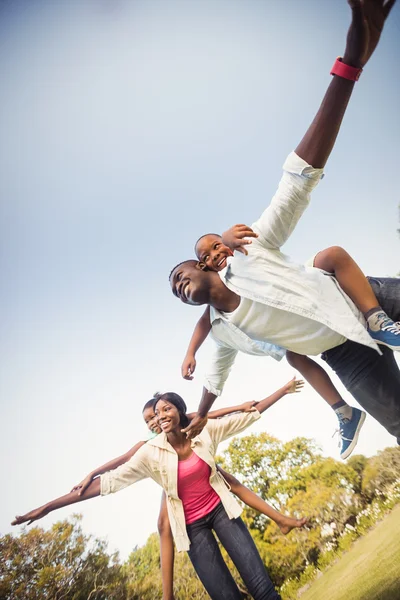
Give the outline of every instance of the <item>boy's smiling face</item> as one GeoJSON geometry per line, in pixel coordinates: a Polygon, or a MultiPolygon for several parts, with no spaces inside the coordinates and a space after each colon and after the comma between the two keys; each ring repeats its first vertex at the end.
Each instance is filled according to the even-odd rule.
{"type": "Polygon", "coordinates": [[[227,257],[234,255],[230,248],[223,244],[221,237],[215,234],[207,234],[199,239],[196,245],[195,250],[198,260],[210,270],[219,272],[226,267],[226,261],[227,257]]]}

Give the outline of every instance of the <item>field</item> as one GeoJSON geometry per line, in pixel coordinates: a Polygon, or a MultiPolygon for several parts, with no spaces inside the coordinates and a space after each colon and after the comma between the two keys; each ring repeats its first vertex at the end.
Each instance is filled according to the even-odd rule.
{"type": "Polygon", "coordinates": [[[400,507],[396,507],[387,517],[365,536],[356,542],[349,552],[345,554],[315,582],[311,586],[305,593],[301,595],[301,600],[400,600],[400,507]]]}

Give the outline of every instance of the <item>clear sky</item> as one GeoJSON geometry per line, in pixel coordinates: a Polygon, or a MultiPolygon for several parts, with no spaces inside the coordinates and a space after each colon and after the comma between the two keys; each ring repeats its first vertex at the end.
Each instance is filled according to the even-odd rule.
{"type": "MultiPolygon", "coordinates": [[[[156,390],[181,392],[191,410],[196,408],[201,393],[206,347],[199,354],[195,382],[181,380],[180,365],[193,327],[202,310],[180,304],[169,291],[168,272],[178,261],[193,256],[193,243],[203,232],[221,231],[236,222],[254,222],[274,194],[286,155],[297,145],[319,105],[330,79],[329,69],[343,49],[350,14],[345,0],[250,0],[243,2],[232,0],[76,0],[72,1],[4,0],[0,4],[0,69],[1,319],[2,325],[0,370],[2,483],[0,532],[10,531],[11,518],[70,490],[89,470],[126,451],[145,435],[140,409],[156,390]]],[[[370,275],[391,276],[400,272],[398,225],[400,9],[396,5],[376,53],[358,83],[324,179],[284,251],[301,262],[328,245],[343,245],[370,275]]],[[[123,558],[155,529],[161,492],[153,482],[142,482],[112,497],[96,499],[74,509],[84,513],[84,530],[109,539],[111,549],[119,549],[123,558]]],[[[308,386],[301,395],[287,397],[269,411],[251,431],[266,430],[284,440],[299,435],[316,438],[326,455],[339,457],[333,434],[337,419],[308,386]]],[[[263,398],[293,376],[286,361],[240,356],[218,405],[263,398]]],[[[367,418],[357,451],[370,455],[395,442],[372,418],[367,418]]],[[[46,527],[74,512],[68,508],[46,517],[40,524],[46,527]]]]}

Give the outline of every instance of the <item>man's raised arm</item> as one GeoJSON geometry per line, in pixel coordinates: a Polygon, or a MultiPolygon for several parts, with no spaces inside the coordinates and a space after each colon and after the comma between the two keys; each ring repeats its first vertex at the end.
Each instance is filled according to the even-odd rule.
{"type": "Polygon", "coordinates": [[[314,168],[323,168],[326,163],[335,143],[345,111],[354,87],[355,82],[347,77],[357,76],[356,70],[364,67],[374,51],[379,41],[385,21],[396,0],[348,0],[352,13],[352,21],[348,32],[345,53],[340,64],[335,63],[333,71],[342,72],[342,75],[334,75],[319,109],[312,123],[294,152],[314,168]]]}

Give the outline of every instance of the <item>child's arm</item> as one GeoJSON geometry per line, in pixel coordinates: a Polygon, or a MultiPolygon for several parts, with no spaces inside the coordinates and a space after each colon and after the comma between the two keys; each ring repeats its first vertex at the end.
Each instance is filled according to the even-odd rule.
{"type": "Polygon", "coordinates": [[[78,495],[82,495],[91,482],[97,477],[102,474],[115,469],[129,460],[145,443],[144,441],[140,441],[127,452],[119,457],[115,458],[101,466],[91,472],[77,485],[72,488],[71,492],[78,491],[78,495]]]}
{"type": "Polygon", "coordinates": [[[191,339],[189,345],[188,349],[181,368],[182,377],[188,380],[192,380],[196,364],[195,356],[198,350],[201,346],[211,330],[210,313],[210,308],[208,305],[202,316],[197,323],[191,339]]]}
{"type": "Polygon", "coordinates": [[[174,600],[173,589],[173,577],[174,555],[174,547],[172,534],[167,510],[165,493],[163,490],[161,505],[158,522],[158,530],[160,538],[160,548],[161,570],[162,580],[163,600],[174,600]]]}
{"type": "MultiPolygon", "coordinates": [[[[223,408],[208,412],[208,418],[214,419],[222,417],[235,412],[250,412],[253,407],[257,405],[257,401],[249,401],[239,405],[228,407],[223,408]]],[[[189,420],[193,419],[196,413],[188,413],[187,416],[189,420]]]]}

